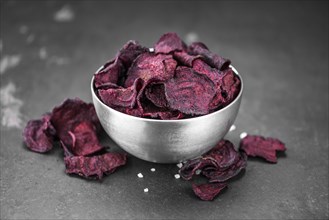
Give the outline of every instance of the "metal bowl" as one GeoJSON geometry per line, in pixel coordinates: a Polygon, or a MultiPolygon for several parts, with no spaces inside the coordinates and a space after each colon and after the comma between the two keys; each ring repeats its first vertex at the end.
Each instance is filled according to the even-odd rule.
{"type": "Polygon", "coordinates": [[[225,107],[215,112],[206,115],[193,118],[176,120],[162,120],[141,118],[125,114],[111,108],[103,103],[97,96],[94,90],[94,76],[91,81],[91,89],[93,102],[99,119],[108,136],[123,149],[129,153],[143,160],[159,163],[176,163],[188,159],[196,157],[206,152],[216,145],[226,134],[235,120],[239,109],[243,90],[243,82],[241,77],[235,68],[231,66],[234,72],[240,77],[241,83],[241,88],[239,93],[235,100],[225,107]]]}

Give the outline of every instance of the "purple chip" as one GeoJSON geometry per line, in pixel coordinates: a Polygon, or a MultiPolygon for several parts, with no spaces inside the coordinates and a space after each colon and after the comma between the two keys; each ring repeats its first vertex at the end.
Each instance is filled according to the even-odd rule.
{"type": "Polygon", "coordinates": [[[180,38],[176,33],[167,33],[163,35],[162,35],[154,47],[155,49],[155,53],[163,53],[167,54],[174,51],[180,51],[185,50],[187,49],[186,45],[180,38]]]}
{"type": "Polygon", "coordinates": [[[71,174],[76,174],[81,176],[85,178],[93,178],[102,179],[103,176],[113,173],[117,168],[126,164],[126,154],[110,152],[99,155],[96,155],[91,157],[79,156],[65,156],[64,161],[66,168],[66,173],[71,174]]]}
{"type": "Polygon", "coordinates": [[[258,156],[263,158],[269,162],[273,163],[277,163],[277,159],[276,154],[277,151],[282,151],[282,152],[286,151],[286,149],[285,144],[278,139],[274,138],[266,138],[261,136],[253,135],[248,135],[242,139],[240,143],[240,149],[244,151],[248,156],[252,156],[254,157],[258,156]]]}
{"type": "Polygon", "coordinates": [[[29,149],[36,152],[43,153],[50,151],[53,147],[53,143],[54,137],[56,132],[50,121],[50,114],[46,114],[40,119],[34,120],[30,120],[27,124],[23,132],[23,137],[26,144],[29,149]]]}
{"type": "Polygon", "coordinates": [[[145,91],[145,95],[155,106],[164,108],[169,106],[168,102],[165,95],[165,91],[164,84],[162,83],[158,83],[156,84],[151,84],[147,87],[145,91]]]}
{"type": "Polygon", "coordinates": [[[192,160],[188,160],[182,167],[179,171],[183,179],[187,180],[191,180],[194,175],[195,175],[197,170],[200,170],[203,175],[208,178],[209,182],[224,182],[230,179],[238,174],[242,170],[246,168],[246,158],[244,154],[242,154],[235,150],[234,145],[230,141],[226,140],[221,140],[214,148],[207,153],[198,158],[192,160]]]}
{"type": "Polygon", "coordinates": [[[132,108],[135,106],[138,92],[142,86],[143,81],[139,78],[137,78],[132,86],[131,86],[127,88],[121,88],[123,87],[117,88],[99,89],[98,92],[100,99],[107,105],[111,107],[116,109],[118,107],[127,107],[132,108]]]}
{"type": "Polygon", "coordinates": [[[177,63],[172,57],[171,55],[158,54],[150,53],[144,53],[138,56],[129,69],[127,73],[127,77],[125,83],[125,87],[129,87],[133,84],[136,79],[141,78],[144,82],[148,82],[150,80],[155,79],[159,81],[164,81],[169,79],[174,76],[175,70],[177,63]]]}
{"type": "Polygon", "coordinates": [[[193,55],[202,55],[207,63],[211,66],[218,69],[219,70],[224,70],[228,68],[231,62],[231,61],[220,56],[208,50],[206,46],[202,43],[198,42],[194,43],[193,43],[189,46],[188,51],[193,55]]]}
{"type": "Polygon", "coordinates": [[[199,185],[192,183],[192,188],[195,194],[196,195],[202,200],[209,201],[213,200],[223,189],[227,187],[227,183],[213,183],[199,184],[199,185]]]}
{"type": "Polygon", "coordinates": [[[214,84],[206,77],[197,73],[190,68],[186,67],[178,67],[176,71],[175,77],[169,80],[165,84],[165,94],[169,104],[171,108],[179,111],[186,114],[197,115],[207,114],[209,111],[209,104],[214,96],[215,92],[214,88],[214,84]]]}

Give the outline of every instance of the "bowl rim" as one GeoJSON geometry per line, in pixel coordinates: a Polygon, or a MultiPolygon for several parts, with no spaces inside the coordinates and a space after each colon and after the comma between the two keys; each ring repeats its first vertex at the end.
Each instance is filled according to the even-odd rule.
{"type": "MultiPolygon", "coordinates": [[[[212,117],[214,115],[224,111],[230,107],[236,102],[239,100],[243,93],[244,85],[243,80],[241,76],[237,70],[231,65],[228,66],[233,70],[233,71],[240,79],[241,84],[239,93],[231,103],[230,103],[226,106],[218,110],[208,114],[191,118],[181,119],[164,119],[166,120],[158,119],[154,119],[138,117],[123,113],[112,108],[103,103],[98,97],[95,92],[94,87],[94,74],[91,80],[91,88],[92,96],[104,107],[110,111],[112,111],[116,114],[120,114],[124,117],[130,117],[134,120],[138,120],[147,122],[168,123],[181,123],[199,120],[201,120],[208,117],[212,117]]],[[[102,69],[104,68],[104,65],[98,69],[95,73],[96,74],[102,69]]]]}

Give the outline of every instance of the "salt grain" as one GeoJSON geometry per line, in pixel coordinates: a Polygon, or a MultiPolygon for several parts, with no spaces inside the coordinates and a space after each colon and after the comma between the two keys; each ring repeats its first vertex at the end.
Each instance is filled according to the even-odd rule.
{"type": "Polygon", "coordinates": [[[230,131],[232,131],[236,130],[236,126],[233,124],[230,128],[229,132],[230,131]]]}
{"type": "Polygon", "coordinates": [[[154,168],[149,169],[153,172],[155,172],[157,170],[154,168]]]}
{"type": "Polygon", "coordinates": [[[143,178],[143,174],[142,173],[138,173],[137,175],[139,178],[143,178]]]}
{"type": "Polygon", "coordinates": [[[179,168],[182,168],[183,164],[182,163],[178,163],[176,166],[179,168]]]}
{"type": "Polygon", "coordinates": [[[149,48],[149,52],[154,52],[154,48],[149,48]]]}
{"type": "Polygon", "coordinates": [[[180,177],[180,175],[178,174],[176,174],[174,175],[175,179],[179,179],[180,177]]]}
{"type": "Polygon", "coordinates": [[[246,132],[242,132],[240,135],[240,139],[242,139],[246,137],[247,135],[247,133],[246,132]]]}
{"type": "Polygon", "coordinates": [[[148,188],[144,188],[144,191],[145,193],[149,191],[149,189],[148,188]]]}

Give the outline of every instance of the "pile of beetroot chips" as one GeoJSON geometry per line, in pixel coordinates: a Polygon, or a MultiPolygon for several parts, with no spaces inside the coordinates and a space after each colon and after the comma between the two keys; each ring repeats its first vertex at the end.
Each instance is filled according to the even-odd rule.
{"type": "MultiPolygon", "coordinates": [[[[174,33],[167,33],[162,36],[152,49],[145,48],[134,41],[130,41],[120,50],[115,58],[104,65],[94,76],[94,90],[102,102],[114,109],[132,116],[159,119],[178,119],[195,117],[211,113],[226,106],[234,100],[240,91],[240,80],[230,67],[230,60],[213,53],[202,43],[198,42],[187,45],[174,33]]],[[[100,179],[105,175],[112,173],[119,167],[125,165],[127,155],[123,153],[109,152],[107,147],[101,145],[97,135],[102,129],[93,105],[76,98],[67,100],[39,119],[29,121],[23,132],[24,141],[29,149],[35,152],[46,153],[52,149],[55,142],[59,142],[64,151],[64,161],[66,168],[66,173],[79,175],[85,178],[91,178],[100,179]]],[[[191,180],[197,176],[203,176],[207,181],[201,184],[192,183],[193,192],[203,200],[212,200],[228,185],[229,181],[247,167],[247,156],[263,157],[267,162],[277,163],[276,151],[286,151],[285,145],[278,139],[247,135],[240,143],[240,147],[237,151],[229,140],[221,140],[215,147],[205,154],[197,158],[186,161],[178,171],[184,180],[191,180]]]]}
{"type": "Polygon", "coordinates": [[[239,151],[236,150],[234,146],[230,141],[223,139],[213,148],[205,154],[197,158],[185,161],[179,172],[183,179],[188,180],[192,180],[192,178],[198,175],[205,177],[208,182],[200,184],[192,183],[192,188],[194,192],[200,199],[208,201],[214,199],[222,190],[228,186],[228,181],[237,175],[247,167],[247,156],[255,156],[263,158],[267,161],[273,163],[277,162],[276,152],[280,151],[284,152],[286,149],[285,145],[280,140],[273,138],[267,138],[255,135],[248,135],[240,141],[239,151]]]}
{"type": "Polygon", "coordinates": [[[139,117],[159,119],[178,119],[194,117],[204,115],[220,109],[226,106],[234,100],[240,91],[240,80],[230,67],[230,60],[224,58],[210,51],[203,43],[197,42],[187,45],[174,33],[167,33],[160,37],[154,48],[150,49],[142,46],[135,41],[128,41],[118,53],[115,58],[107,63],[95,74],[94,81],[94,88],[96,93],[102,102],[114,109],[127,114],[139,117]]]}
{"type": "Polygon", "coordinates": [[[97,137],[97,133],[102,129],[94,108],[93,104],[88,104],[79,99],[68,99],[60,105],[54,108],[51,113],[47,113],[40,119],[29,121],[26,126],[23,132],[23,138],[28,148],[33,151],[41,153],[45,153],[51,150],[54,145],[54,141],[59,141],[64,151],[64,160],[66,168],[66,173],[71,174],[77,174],[86,178],[94,178],[101,179],[104,174],[109,174],[115,171],[117,167],[124,165],[126,162],[126,154],[108,152],[106,147],[101,146],[97,137]]]}

